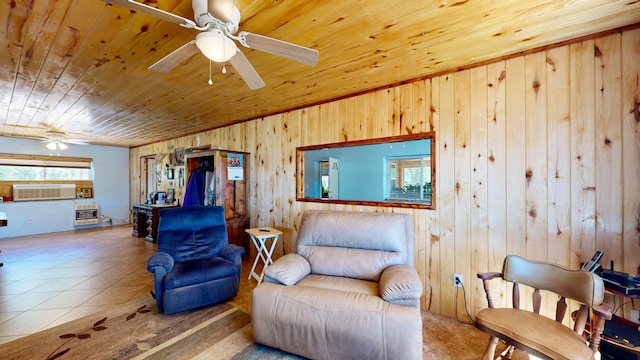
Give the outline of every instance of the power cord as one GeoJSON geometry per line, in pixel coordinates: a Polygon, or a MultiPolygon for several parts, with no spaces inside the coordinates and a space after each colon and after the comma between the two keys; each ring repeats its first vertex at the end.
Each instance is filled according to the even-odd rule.
{"type": "Polygon", "coordinates": [[[623,302],[615,308],[611,313],[615,315],[624,305],[632,304],[634,309],[635,307],[635,300],[629,300],[631,301],[623,302]]]}
{"type": "Polygon", "coordinates": [[[461,323],[469,325],[474,325],[475,327],[475,322],[471,316],[467,306],[466,295],[466,291],[464,286],[463,283],[456,279],[456,284],[460,286],[456,286],[455,303],[455,319],[460,323],[461,323]],[[458,316],[458,300],[459,288],[462,288],[463,292],[463,298],[465,311],[468,317],[471,322],[467,322],[459,319],[458,316]]]}

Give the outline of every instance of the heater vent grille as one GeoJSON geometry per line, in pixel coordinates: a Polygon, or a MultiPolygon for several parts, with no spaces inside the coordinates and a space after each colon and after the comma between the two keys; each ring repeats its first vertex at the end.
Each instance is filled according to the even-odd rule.
{"type": "Polygon", "coordinates": [[[76,199],[76,184],[13,184],[13,200],[16,201],[50,200],[67,199],[76,199]]]}
{"type": "Polygon", "coordinates": [[[74,225],[78,225],[97,224],[98,222],[98,204],[76,204],[74,210],[75,217],[74,218],[74,225]]]}

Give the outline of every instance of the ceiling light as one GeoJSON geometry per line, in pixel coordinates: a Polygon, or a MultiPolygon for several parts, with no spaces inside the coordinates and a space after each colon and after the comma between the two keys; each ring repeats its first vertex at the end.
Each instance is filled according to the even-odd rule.
{"type": "MultiPolygon", "coordinates": [[[[59,151],[68,149],[68,146],[60,141],[54,140],[50,142],[45,146],[50,150],[53,151],[57,151],[57,155],[59,156],[59,151]]],[[[50,155],[54,154],[50,152],[50,155]]]]}
{"type": "Polygon", "coordinates": [[[206,57],[215,62],[225,62],[235,55],[237,48],[234,42],[223,34],[221,30],[215,29],[214,30],[199,33],[196,37],[196,45],[206,57]]]}

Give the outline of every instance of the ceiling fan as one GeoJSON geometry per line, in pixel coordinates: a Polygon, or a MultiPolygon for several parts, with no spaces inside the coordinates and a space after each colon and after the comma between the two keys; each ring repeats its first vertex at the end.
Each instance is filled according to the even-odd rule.
{"type": "Polygon", "coordinates": [[[46,143],[47,148],[52,151],[57,151],[58,155],[60,150],[65,150],[69,147],[65,144],[87,145],[89,142],[88,140],[76,139],[67,139],[64,132],[56,130],[50,130],[41,138],[41,142],[46,143]]]}
{"type": "Polygon", "coordinates": [[[316,65],[320,53],[316,50],[264,36],[243,31],[234,35],[238,31],[240,20],[240,13],[233,0],[192,0],[195,21],[147,5],[133,0],[101,0],[108,3],[115,4],[156,17],[163,20],[175,23],[186,28],[192,28],[200,31],[194,40],[190,41],[150,66],[149,70],[161,72],[167,72],[200,51],[211,61],[223,63],[229,61],[251,90],[258,89],[266,85],[245,56],[238,48],[233,40],[248,48],[254,49],[310,65],[316,65]]]}

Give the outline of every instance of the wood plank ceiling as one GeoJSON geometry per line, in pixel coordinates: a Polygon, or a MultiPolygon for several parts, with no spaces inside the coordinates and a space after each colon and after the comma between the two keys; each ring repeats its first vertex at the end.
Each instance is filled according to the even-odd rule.
{"type": "MultiPolygon", "coordinates": [[[[208,86],[209,62],[199,53],[168,73],[150,72],[147,67],[195,37],[198,31],[189,29],[97,0],[13,0],[0,2],[0,136],[38,137],[53,129],[66,132],[67,137],[86,139],[96,144],[130,147],[165,140],[375,89],[591,34],[640,23],[640,1],[588,0],[487,0],[385,1],[381,0],[333,1],[305,0],[235,1],[242,15],[240,29],[316,49],[321,53],[319,63],[313,67],[265,53],[240,47],[267,85],[262,89],[251,91],[230,65],[222,75],[221,64],[213,63],[213,86],[208,86]]],[[[190,0],[146,0],[146,4],[189,18],[193,18],[190,0]]]]}

